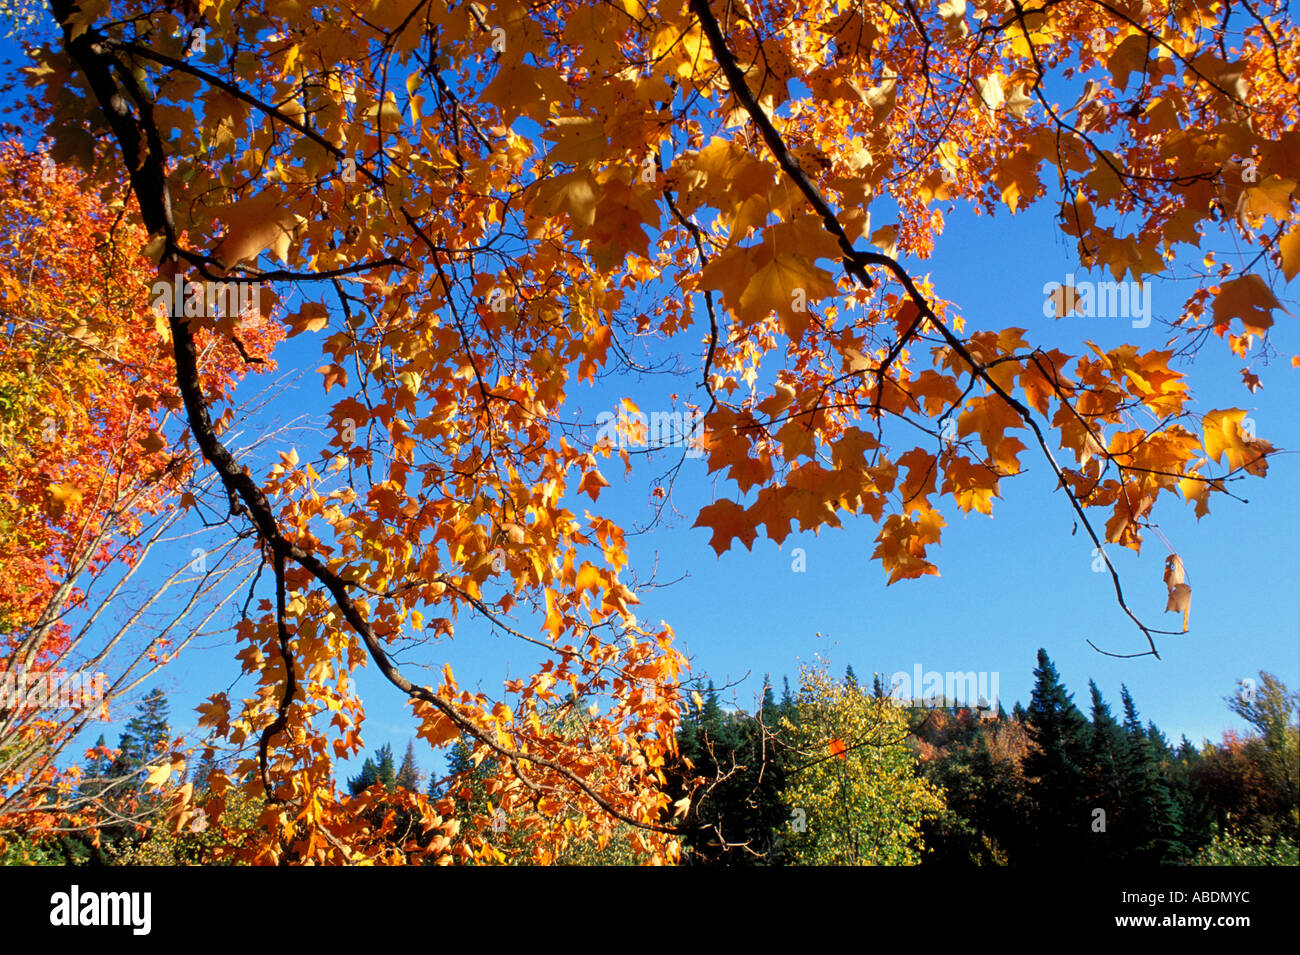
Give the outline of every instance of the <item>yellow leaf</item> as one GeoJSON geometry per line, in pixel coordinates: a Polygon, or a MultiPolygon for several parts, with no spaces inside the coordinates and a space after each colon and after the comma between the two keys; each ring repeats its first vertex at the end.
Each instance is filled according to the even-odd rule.
{"type": "Polygon", "coordinates": [[[295,314],[286,317],[285,322],[291,327],[287,337],[291,338],[305,331],[319,331],[324,329],[328,326],[329,318],[328,311],[324,303],[308,302],[295,314]]]}
{"type": "Polygon", "coordinates": [[[278,258],[285,259],[296,220],[295,215],[285,207],[285,196],[277,190],[267,189],[250,198],[227,208],[222,214],[227,226],[226,234],[216,248],[216,258],[227,268],[255,259],[263,252],[272,246],[278,258]]]}
{"type": "Polygon", "coordinates": [[[1243,211],[1252,217],[1267,215],[1279,223],[1286,223],[1290,214],[1291,195],[1296,186],[1296,181],[1273,174],[1267,177],[1256,185],[1243,191],[1240,202],[1243,211]]]}
{"type": "Polygon", "coordinates": [[[1107,68],[1111,73],[1116,87],[1121,91],[1125,90],[1132,71],[1145,69],[1150,42],[1143,34],[1133,33],[1126,37],[1112,53],[1107,60],[1107,68]]]}
{"type": "Polygon", "coordinates": [[[1255,438],[1247,433],[1243,426],[1246,413],[1243,409],[1220,409],[1204,415],[1202,444],[1208,457],[1217,463],[1221,462],[1226,453],[1228,467],[1234,470],[1254,463],[1265,453],[1271,450],[1271,445],[1255,438]]]}
{"type": "Polygon", "coordinates": [[[1025,201],[1035,198],[1043,189],[1037,173],[1039,159],[1031,150],[1020,150],[997,165],[991,177],[992,181],[999,189],[1001,200],[1013,213],[1025,201]]]}
{"type": "Polygon", "coordinates": [[[884,81],[878,86],[874,87],[866,93],[865,98],[867,104],[873,111],[874,121],[878,124],[882,123],[892,111],[896,102],[896,96],[897,78],[887,68],[882,75],[884,81]]]}
{"type": "Polygon", "coordinates": [[[1000,79],[996,73],[985,77],[980,77],[975,80],[976,90],[983,105],[990,111],[995,111],[1001,107],[1005,101],[1000,79]]]}
{"type": "Polygon", "coordinates": [[[1183,616],[1183,630],[1187,631],[1191,594],[1191,587],[1184,583],[1180,583],[1170,588],[1169,595],[1166,607],[1166,612],[1181,612],[1183,616]]]}
{"type": "Polygon", "coordinates": [[[184,770],[184,760],[160,764],[150,768],[146,780],[146,785],[153,786],[163,786],[175,771],[184,770]]]}
{"type": "Polygon", "coordinates": [[[774,418],[786,409],[793,401],[796,395],[794,390],[788,385],[778,380],[773,386],[773,394],[757,404],[757,409],[772,418],[774,418]]]}
{"type": "Polygon", "coordinates": [[[1017,83],[1012,88],[1011,94],[1006,101],[1006,111],[1016,118],[1023,120],[1027,118],[1029,111],[1035,100],[1027,92],[1028,83],[1017,83]]]}
{"type": "Polygon", "coordinates": [[[68,507],[79,507],[82,501],[82,491],[70,485],[52,485],[47,492],[46,510],[53,519],[57,520],[64,515],[68,507]]]}
{"type": "Polygon", "coordinates": [[[740,314],[742,321],[749,323],[760,320],[775,312],[782,316],[783,326],[790,338],[797,338],[809,324],[808,309],[817,300],[835,294],[836,288],[830,276],[805,256],[795,253],[779,253],[753,275],[740,297],[740,314]]]}
{"type": "Polygon", "coordinates": [[[459,730],[451,720],[441,713],[436,713],[422,723],[417,735],[427,740],[435,747],[445,744],[458,736],[459,730]]]}
{"type": "Polygon", "coordinates": [[[963,39],[969,32],[965,20],[966,0],[945,0],[938,5],[937,14],[945,22],[945,38],[952,41],[963,39]]]}
{"type": "Polygon", "coordinates": [[[1281,262],[1281,269],[1288,282],[1295,278],[1300,272],[1300,224],[1296,224],[1279,240],[1277,244],[1281,262]]]}
{"type": "Polygon", "coordinates": [[[547,180],[538,188],[534,209],[540,215],[546,217],[553,216],[561,212],[566,213],[575,227],[588,228],[593,225],[600,196],[597,183],[588,169],[581,170],[557,176],[547,180]]]}
{"type": "Polygon", "coordinates": [[[897,253],[897,237],[898,229],[897,224],[890,224],[875,230],[871,235],[869,241],[880,249],[884,255],[894,257],[897,253]]]}
{"type": "Polygon", "coordinates": [[[1181,560],[1177,554],[1170,554],[1166,559],[1166,568],[1164,574],[1164,579],[1166,586],[1172,590],[1174,587],[1185,582],[1185,571],[1181,560]]]}

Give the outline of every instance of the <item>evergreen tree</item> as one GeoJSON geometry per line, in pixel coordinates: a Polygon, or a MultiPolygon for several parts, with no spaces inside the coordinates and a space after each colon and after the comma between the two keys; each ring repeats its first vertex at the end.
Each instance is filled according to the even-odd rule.
{"type": "Polygon", "coordinates": [[[845,678],[847,685],[856,689],[858,686],[858,682],[855,673],[851,664],[846,666],[845,678]]]}
{"type": "MultiPolygon", "coordinates": [[[[408,852],[416,844],[427,846],[431,836],[423,831],[417,814],[403,804],[399,788],[413,791],[419,786],[421,774],[415,762],[413,742],[409,742],[400,769],[395,771],[391,745],[385,744],[365,759],[359,773],[346,781],[350,795],[359,796],[377,785],[380,791],[371,796],[377,801],[364,813],[375,832],[383,832],[383,842],[397,852],[408,852]]],[[[443,795],[435,784],[437,780],[431,780],[428,796],[435,797],[443,795]]]]}
{"type": "Polygon", "coordinates": [[[355,777],[350,778],[347,785],[351,795],[358,795],[375,784],[378,780],[377,770],[374,762],[371,758],[367,757],[359,774],[355,777]]]}
{"type": "Polygon", "coordinates": [[[706,740],[716,743],[724,736],[724,723],[722,710],[718,702],[717,693],[714,683],[710,680],[704,698],[704,704],[701,710],[699,723],[703,734],[706,740]]]}
{"type": "Polygon", "coordinates": [[[1214,814],[1210,799],[1195,783],[1204,764],[1204,756],[1183,734],[1179,747],[1175,751],[1170,770],[1173,793],[1178,806],[1178,816],[1182,829],[1182,841],[1188,851],[1188,856],[1193,856],[1210,842],[1214,834],[1214,814]]]}
{"type": "MultiPolygon", "coordinates": [[[[161,689],[154,688],[137,705],[135,715],[128,721],[119,737],[118,755],[110,761],[107,756],[97,755],[89,759],[84,769],[85,777],[81,792],[85,795],[97,799],[108,812],[109,822],[102,827],[96,840],[91,840],[82,833],[71,834],[60,839],[60,851],[68,864],[110,864],[145,837],[135,824],[145,822],[164,806],[163,797],[145,789],[143,769],[164,756],[171,741],[168,701],[161,689]]],[[[102,734],[95,743],[96,748],[105,747],[105,740],[102,734]]]]}
{"type": "Polygon", "coordinates": [[[1086,803],[1083,764],[1086,757],[1087,723],[1059,678],[1057,671],[1044,650],[1040,648],[1034,673],[1036,680],[1030,705],[1026,711],[1026,725],[1030,738],[1037,748],[1025,760],[1025,773],[1031,780],[1030,791],[1037,808],[1034,853],[1037,862],[1080,857],[1086,849],[1093,818],[1086,803]]]}
{"type": "MultiPolygon", "coordinates": [[[[473,769],[472,756],[472,748],[461,737],[447,750],[447,777],[452,778],[462,773],[466,774],[473,769]]],[[[454,784],[450,783],[440,788],[438,779],[431,773],[428,791],[429,797],[440,797],[447,794],[448,789],[454,784]]]]}
{"type": "Polygon", "coordinates": [[[92,799],[98,798],[110,784],[112,779],[114,760],[103,752],[108,748],[105,736],[101,733],[92,748],[96,753],[88,758],[82,768],[82,781],[78,790],[82,796],[92,799]]]}
{"type": "Polygon", "coordinates": [[[454,796],[456,800],[456,814],[464,828],[471,828],[475,816],[485,816],[491,803],[487,792],[486,779],[495,772],[497,763],[493,757],[486,758],[476,766],[473,760],[473,745],[462,736],[447,750],[446,783],[440,787],[436,784],[440,781],[431,776],[428,793],[432,797],[454,796]]]}
{"type": "Polygon", "coordinates": [[[414,751],[413,742],[409,741],[401,764],[395,776],[395,786],[414,792],[418,790],[420,784],[421,774],[416,763],[414,751]]]}
{"type": "Polygon", "coordinates": [[[880,674],[877,672],[873,674],[873,681],[872,696],[876,699],[884,698],[885,694],[880,674]]]}
{"type": "Polygon", "coordinates": [[[718,703],[716,689],[710,681],[701,706],[689,708],[678,728],[679,764],[669,768],[667,790],[674,802],[685,795],[692,779],[700,776],[707,781],[704,792],[697,792],[683,825],[689,830],[683,838],[686,865],[749,865],[780,861],[781,851],[777,838],[789,814],[780,797],[784,783],[783,748],[779,734],[782,716],[769,683],[765,687],[758,715],[724,711],[718,703]]]}
{"type": "Polygon", "coordinates": [[[694,768],[687,776],[702,776],[707,782],[707,791],[697,797],[685,822],[693,831],[684,838],[689,865],[749,865],[780,861],[781,850],[776,838],[780,833],[789,814],[780,797],[784,784],[783,745],[754,716],[744,713],[723,713],[710,733],[702,723],[684,727],[679,739],[680,755],[690,760],[694,768]]]}
{"type": "Polygon", "coordinates": [[[396,781],[396,771],[390,744],[384,744],[377,752],[375,766],[376,781],[383,785],[386,790],[394,789],[396,781]]]}
{"type": "Polygon", "coordinates": [[[119,754],[108,775],[119,777],[135,774],[163,753],[171,735],[169,723],[169,704],[161,689],[155,688],[137,705],[136,715],[129,720],[119,739],[119,754]]]}
{"type": "Polygon", "coordinates": [[[787,746],[787,734],[781,725],[782,713],[776,702],[770,681],[765,677],[766,684],[760,710],[761,725],[752,725],[750,762],[755,767],[751,774],[754,778],[755,796],[754,803],[756,828],[763,836],[761,847],[771,864],[779,864],[783,859],[779,836],[785,826],[787,814],[781,794],[786,782],[787,746]]]}
{"type": "Polygon", "coordinates": [[[1090,680],[1091,712],[1086,768],[1090,807],[1104,809],[1108,828],[1103,832],[1092,832],[1090,856],[1112,859],[1119,857],[1120,851],[1114,834],[1126,807],[1124,782],[1126,770],[1126,741],[1124,733],[1101,694],[1094,681],[1090,680]]]}
{"type": "Polygon", "coordinates": [[[1159,762],[1163,762],[1174,754],[1166,737],[1159,729],[1153,721],[1148,721],[1146,728],[1146,734],[1152,746],[1155,757],[1159,762]]]}
{"type": "Polygon", "coordinates": [[[1126,813],[1124,825],[1124,839],[1133,860],[1157,863],[1175,861],[1187,852],[1182,844],[1177,805],[1146,728],[1141,723],[1134,701],[1126,686],[1121,686],[1121,695],[1124,711],[1124,731],[1127,738],[1127,760],[1125,785],[1130,812],[1126,813]]]}

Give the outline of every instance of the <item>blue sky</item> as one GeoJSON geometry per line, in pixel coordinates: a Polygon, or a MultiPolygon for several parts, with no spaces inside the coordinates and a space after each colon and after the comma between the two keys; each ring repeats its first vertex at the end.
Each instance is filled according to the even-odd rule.
{"type": "MultiPolygon", "coordinates": [[[[1145,640],[1116,604],[1109,575],[1093,572],[1092,544],[1081,529],[1072,535],[1073,513],[1035,446],[1021,455],[1028,473],[1005,481],[992,518],[946,507],[943,544],[931,553],[942,575],[886,586],[886,575],[871,558],[877,527],[867,520],[845,520],[844,528],[789,536],[781,547],[761,537],[748,552],[738,543],[719,559],[708,545],[710,531],[691,527],[700,506],[734,495],[734,486],[709,475],[703,458],[684,462],[674,501],[682,516],[628,539],[633,568],[674,584],[643,594],[638,617],[670,622],[697,675],[708,674],[740,706],[751,707],[766,674],[796,683],[798,666],[821,655],[837,675],[850,663],[861,677],[914,669],[998,673],[1001,702],[1028,701],[1036,649],[1044,646],[1080,705],[1086,708],[1088,678],[1093,678],[1116,710],[1121,683],[1127,684],[1145,720],[1154,720],[1173,741],[1184,733],[1196,743],[1242,724],[1223,703],[1238,681],[1269,669],[1292,688],[1300,686],[1300,591],[1297,587],[1297,456],[1285,451],[1272,459],[1268,479],[1245,478],[1233,488],[1249,505],[1218,494],[1207,517],[1197,523],[1191,507],[1164,496],[1155,513],[1161,532],[1182,558],[1193,590],[1189,634],[1158,638],[1162,658],[1114,659],[1091,650],[1085,640],[1117,653],[1145,650],[1145,640]],[[803,548],[806,570],[792,570],[795,548],[803,548]]],[[[1166,347],[1161,319],[1174,316],[1187,292],[1175,283],[1154,282],[1154,322],[1142,330],[1119,318],[1043,317],[1043,286],[1072,274],[1070,246],[1053,221],[1054,202],[1046,201],[1016,216],[978,217],[961,207],[952,213],[930,261],[904,261],[914,274],[931,274],[940,295],[959,304],[969,331],[1022,326],[1030,342],[1078,355],[1089,337],[1105,348],[1127,341],[1145,350],[1166,347]]],[[[1252,362],[1265,387],[1252,395],[1240,382],[1241,362],[1216,338],[1175,368],[1188,374],[1196,410],[1247,408],[1260,436],[1282,449],[1300,447],[1300,372],[1288,362],[1300,349],[1295,317],[1280,315],[1269,340],[1277,355],[1270,366],[1252,362]]],[[[506,676],[534,672],[536,649],[490,633],[487,625],[462,618],[455,640],[421,659],[436,672],[447,659],[462,682],[495,691],[506,676]]],[[[169,694],[176,728],[193,728],[195,705],[239,676],[232,638],[204,640],[154,680],[169,694]]],[[[1133,610],[1152,627],[1178,629],[1176,614],[1165,614],[1164,541],[1148,532],[1142,556],[1110,548],[1133,610]]],[[[568,505],[580,516],[585,508],[619,520],[625,527],[649,520],[650,479],[672,463],[667,452],[640,463],[629,480],[614,460],[601,469],[611,485],[593,506],[585,496],[568,505]]],[[[669,392],[684,392],[699,374],[693,366],[683,379],[612,377],[574,395],[584,421],[628,395],[645,411],[670,409],[669,392]]],[[[403,699],[372,667],[359,680],[368,715],[363,732],[369,750],[389,742],[400,755],[415,728],[403,699]]],[[[304,372],[275,409],[280,421],[321,412],[319,340],[325,334],[295,337],[276,355],[282,370],[304,372]]],[[[416,755],[426,772],[441,762],[422,742],[416,755]]],[[[1300,316],[1292,287],[1281,297],[1294,316],[1300,316]]],[[[304,441],[298,448],[308,459],[324,444],[304,441]]],[[[339,779],[357,769],[357,761],[338,766],[339,779]]],[[[1210,237],[1204,247],[1231,256],[1210,237]]]]}
{"type": "MultiPolygon", "coordinates": [[[[751,707],[766,674],[797,684],[797,667],[821,656],[837,675],[850,663],[859,676],[914,670],[997,672],[1001,703],[1028,702],[1037,647],[1044,647],[1084,709],[1091,677],[1117,711],[1121,683],[1129,686],[1144,720],[1154,720],[1174,742],[1184,733],[1196,743],[1243,724],[1223,703],[1240,679],[1272,670],[1290,687],[1300,686],[1300,601],[1297,597],[1297,457],[1285,451],[1272,459],[1267,479],[1246,478],[1232,488],[1248,505],[1217,494],[1209,515],[1197,522],[1191,506],[1166,496],[1155,511],[1161,532],[1183,559],[1193,591],[1189,634],[1157,638],[1162,658],[1114,659],[1093,651],[1085,640],[1118,654],[1145,650],[1145,640],[1116,604],[1109,575],[1095,572],[1092,545],[1081,529],[1072,535],[1074,515],[1035,447],[1020,456],[1028,472],[1004,482],[992,518],[943,508],[949,525],[933,555],[942,575],[888,585],[878,562],[871,561],[876,525],[846,518],[844,528],[792,535],[780,547],[761,536],[747,552],[739,542],[719,558],[709,546],[709,530],[690,527],[700,506],[734,493],[734,486],[707,474],[706,459],[686,459],[674,493],[679,516],[627,541],[638,575],[676,582],[644,594],[638,617],[670,622],[697,675],[707,674],[738,706],[751,707]],[[795,548],[803,548],[806,570],[795,572],[795,548]]],[[[1185,293],[1170,283],[1153,282],[1155,320],[1144,330],[1121,318],[1044,318],[1042,288],[1070,272],[1068,254],[1045,205],[1015,216],[981,217],[956,211],[931,260],[907,264],[933,277],[940,293],[961,305],[969,329],[1024,326],[1027,340],[1078,355],[1087,337],[1108,348],[1125,340],[1147,350],[1165,346],[1160,320],[1176,311],[1185,293]]],[[[1265,386],[1253,395],[1240,383],[1240,363],[1217,338],[1176,368],[1188,374],[1197,413],[1231,406],[1249,410],[1260,435],[1282,449],[1300,446],[1296,409],[1298,371],[1288,361],[1300,348],[1293,319],[1281,314],[1270,339],[1279,356],[1268,367],[1253,363],[1265,386]]],[[[505,676],[531,672],[538,661],[534,650],[465,617],[454,641],[421,660],[436,670],[448,659],[462,681],[494,691],[505,676]]],[[[1130,606],[1151,627],[1179,630],[1179,615],[1165,612],[1164,560],[1169,551],[1158,535],[1148,531],[1142,555],[1111,547],[1130,606]]],[[[654,456],[635,455],[632,477],[613,459],[601,470],[611,483],[594,506],[585,495],[568,504],[577,515],[587,508],[631,525],[648,522],[651,479],[676,460],[666,450],[654,456]]],[[[371,668],[359,681],[368,712],[364,735],[370,749],[389,742],[399,754],[415,733],[403,699],[371,668]]],[[[236,674],[230,644],[182,658],[163,678],[180,714],[236,674]]],[[[682,381],[614,377],[573,395],[586,422],[627,394],[645,411],[667,407],[682,381]]],[[[309,371],[282,404],[282,417],[317,411],[318,376],[309,371]]],[[[319,365],[315,340],[305,334],[287,343],[278,357],[284,369],[319,365]]],[[[422,742],[416,752],[424,769],[440,764],[422,742]]]]}

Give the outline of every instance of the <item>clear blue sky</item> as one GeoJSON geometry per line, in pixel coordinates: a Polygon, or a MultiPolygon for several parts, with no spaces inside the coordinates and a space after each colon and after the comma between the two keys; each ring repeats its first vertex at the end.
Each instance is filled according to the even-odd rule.
{"type": "MultiPolygon", "coordinates": [[[[1028,701],[1037,647],[1045,647],[1084,709],[1091,677],[1117,711],[1121,683],[1129,686],[1144,720],[1154,720],[1175,743],[1183,733],[1196,743],[1243,724],[1224,706],[1237,681],[1269,669],[1292,687],[1300,686],[1300,602],[1296,582],[1300,514],[1295,506],[1299,462],[1293,452],[1276,455],[1266,479],[1247,478],[1232,487],[1248,504],[1215,495],[1210,514],[1198,523],[1190,506],[1166,496],[1155,513],[1161,530],[1183,559],[1193,591],[1189,634],[1157,638],[1162,658],[1112,659],[1090,649],[1085,639],[1114,652],[1138,652],[1147,644],[1116,603],[1109,575],[1093,572],[1092,545],[1081,529],[1072,537],[1073,513],[1035,447],[1020,456],[1028,473],[1005,481],[992,518],[943,507],[949,525],[934,556],[942,575],[890,585],[872,554],[877,526],[866,520],[846,520],[843,528],[791,535],[780,548],[760,536],[750,553],[738,542],[719,559],[709,546],[709,530],[690,527],[700,506],[734,493],[734,486],[707,474],[706,459],[686,459],[673,498],[683,516],[628,539],[633,565],[644,578],[656,567],[658,582],[682,580],[646,594],[636,613],[644,620],[670,622],[698,674],[707,674],[744,708],[752,705],[766,672],[777,683],[820,654],[838,675],[850,663],[864,680],[872,671],[996,671],[1003,706],[1028,701]],[[806,571],[791,569],[796,546],[806,551],[806,571]]],[[[954,214],[932,260],[909,266],[932,274],[941,293],[961,304],[970,329],[1022,326],[1031,342],[1078,354],[1086,337],[1107,348],[1126,340],[1145,350],[1165,347],[1159,319],[1177,310],[1184,292],[1170,284],[1154,283],[1155,320],[1144,330],[1121,318],[1044,318],[1043,284],[1064,279],[1070,263],[1045,205],[1012,218],[954,214]]],[[[1253,364],[1265,387],[1251,395],[1240,382],[1240,363],[1217,338],[1177,368],[1189,374],[1196,412],[1227,407],[1248,408],[1260,435],[1282,449],[1300,447],[1296,408],[1300,373],[1288,361],[1300,348],[1294,320],[1280,315],[1271,340],[1279,355],[1269,367],[1253,364]]],[[[446,655],[424,660],[436,669],[449,659],[464,684],[480,678],[491,692],[507,674],[533,672],[534,650],[464,618],[446,655]]],[[[1180,629],[1178,614],[1165,614],[1164,543],[1148,532],[1142,555],[1108,547],[1121,573],[1129,605],[1153,628],[1180,629]]],[[[621,520],[625,527],[648,521],[651,480],[674,460],[667,451],[647,462],[641,455],[630,479],[614,459],[601,470],[611,482],[594,507],[585,495],[568,505],[579,515],[587,509],[621,520]]],[[[360,682],[367,704],[366,743],[372,749],[388,741],[399,755],[415,732],[401,697],[371,669],[360,682]]],[[[575,407],[588,422],[626,393],[645,411],[669,407],[668,394],[682,389],[682,381],[628,377],[575,392],[575,407]]],[[[234,677],[229,645],[182,659],[164,679],[177,704],[189,704],[234,677]]],[[[279,355],[282,367],[315,368],[320,359],[310,336],[298,336],[279,355]]],[[[317,375],[307,373],[297,400],[287,397],[283,417],[316,410],[317,375]]],[[[416,750],[424,769],[438,764],[422,742],[416,750]]]]}
{"type": "MultiPolygon", "coordinates": [[[[719,559],[709,546],[709,530],[690,527],[700,506],[734,495],[734,486],[706,474],[706,460],[686,460],[677,484],[674,503],[683,516],[629,540],[633,565],[644,578],[656,566],[658,581],[682,580],[646,594],[636,612],[642,619],[669,621],[699,674],[707,674],[743,707],[751,707],[767,672],[777,684],[820,653],[838,675],[850,663],[862,680],[875,670],[996,671],[1003,705],[1028,700],[1036,649],[1044,646],[1083,708],[1090,676],[1116,709],[1121,683],[1127,684],[1141,712],[1175,741],[1184,733],[1196,743],[1242,725],[1223,703],[1239,679],[1273,670],[1292,688],[1300,686],[1300,592],[1296,581],[1300,519],[1296,454],[1277,454],[1266,480],[1247,478],[1233,486],[1249,505],[1215,495],[1210,515],[1197,523],[1191,507],[1165,496],[1154,517],[1183,560],[1193,592],[1189,634],[1158,638],[1162,658],[1112,659],[1089,649],[1085,639],[1118,653],[1143,650],[1146,642],[1115,603],[1109,576],[1092,571],[1091,543],[1081,530],[1072,537],[1073,514],[1035,446],[1020,456],[1029,473],[1005,481],[992,518],[943,507],[948,526],[933,557],[942,575],[887,586],[880,565],[870,559],[877,527],[864,519],[816,535],[792,533],[781,548],[761,537],[748,552],[738,543],[719,559]],[[806,553],[806,572],[792,571],[792,550],[806,553]]],[[[931,273],[941,295],[960,304],[969,331],[1024,326],[1028,341],[1078,355],[1087,337],[1107,348],[1126,340],[1145,350],[1166,347],[1161,318],[1173,317],[1186,294],[1181,286],[1155,282],[1155,322],[1142,330],[1119,318],[1044,318],[1042,287],[1071,273],[1070,249],[1052,221],[1054,203],[1046,202],[1013,218],[1003,210],[995,221],[956,210],[928,262],[904,261],[915,274],[931,273]]],[[[1300,448],[1300,373],[1288,360],[1300,350],[1295,318],[1281,314],[1270,338],[1277,355],[1271,365],[1251,364],[1265,387],[1253,395],[1240,383],[1240,363],[1217,338],[1177,367],[1189,375],[1196,412],[1228,407],[1248,408],[1260,435],[1281,448],[1300,448]]],[[[489,633],[488,626],[462,618],[455,641],[422,660],[435,671],[449,659],[464,686],[482,679],[484,690],[497,691],[503,678],[535,670],[535,649],[489,633]]],[[[170,695],[176,727],[194,727],[193,706],[238,677],[233,638],[194,648],[155,681],[170,695]]],[[[1178,630],[1176,615],[1164,613],[1164,544],[1149,532],[1142,556],[1112,547],[1131,608],[1151,626],[1178,630]]],[[[601,469],[611,484],[594,507],[584,495],[568,505],[579,515],[587,508],[630,525],[649,520],[649,484],[670,462],[666,452],[625,479],[617,461],[601,469]]],[[[370,668],[359,682],[369,713],[363,732],[369,750],[390,742],[399,756],[415,728],[401,695],[370,668]]],[[[615,377],[574,395],[584,421],[613,408],[624,393],[645,410],[670,408],[667,395],[699,379],[695,368],[683,379],[615,377]]],[[[277,410],[280,420],[321,412],[319,336],[301,335],[276,354],[282,369],[304,372],[277,410]]],[[[423,770],[441,768],[441,762],[422,741],[416,751],[423,770]]],[[[1283,303],[1298,317],[1294,285],[1283,303]]],[[[322,446],[304,441],[298,448],[308,458],[322,446]]],[[[358,766],[340,764],[339,780],[358,766]]],[[[119,726],[106,729],[112,743],[119,726]]]]}

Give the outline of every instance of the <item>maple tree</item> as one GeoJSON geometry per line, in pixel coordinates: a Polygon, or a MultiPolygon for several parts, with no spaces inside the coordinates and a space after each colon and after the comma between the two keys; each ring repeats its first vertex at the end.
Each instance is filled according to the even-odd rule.
{"type": "MultiPolygon", "coordinates": [[[[93,720],[110,717],[119,702],[189,643],[256,570],[234,535],[183,529],[178,523],[182,498],[211,507],[213,478],[194,471],[199,457],[183,440],[164,404],[177,393],[150,314],[148,262],[137,254],[145,236],[123,213],[84,188],[83,177],[11,142],[0,145],[0,162],[7,172],[0,184],[0,317],[6,333],[0,351],[0,682],[0,828],[39,817],[55,803],[68,812],[70,779],[56,767],[58,754],[93,720]],[[161,578],[140,590],[138,573],[151,554],[168,564],[161,578]]],[[[242,331],[243,357],[228,342],[203,334],[202,376],[214,394],[227,394],[246,373],[245,356],[273,368],[264,356],[282,335],[278,325],[260,316],[242,331]]]]}
{"type": "MultiPolygon", "coordinates": [[[[628,346],[638,335],[699,368],[699,385],[673,407],[703,413],[708,469],[735,486],[698,513],[716,552],[864,516],[879,525],[875,553],[891,583],[932,573],[947,507],[987,514],[1032,453],[1044,459],[1113,580],[1116,599],[1156,654],[1159,630],[1130,611],[1105,543],[1139,551],[1158,502],[1187,500],[1201,517],[1235,477],[1264,474],[1273,447],[1245,424],[1243,408],[1199,408],[1172,357],[1217,337],[1246,362],[1243,383],[1257,388],[1256,358],[1269,353],[1279,282],[1300,272],[1297,28],[1283,4],[1245,0],[1033,0],[678,2],[363,0],[351,3],[52,0],[57,39],[34,50],[35,113],[59,161],[77,162],[109,189],[126,180],[159,278],[268,283],[284,303],[287,334],[319,336],[331,438],[260,473],[239,466],[212,420],[224,397],[196,373],[201,336],[234,342],[236,322],[175,312],[150,333],[173,352],[177,411],[270,569],[274,592],[238,628],[241,661],[259,688],[242,701],[217,693],[203,708],[203,723],[232,746],[256,745],[232,777],[267,800],[257,838],[235,840],[250,861],[377,859],[363,800],[337,794],[331,761],[360,752],[363,711],[351,673],[367,659],[410,701],[422,738],[439,747],[463,735],[500,770],[487,789],[520,825],[538,860],[569,840],[604,839],[621,824],[647,859],[670,862],[678,852],[659,787],[679,712],[680,656],[668,626],[637,621],[623,528],[602,514],[569,510],[580,493],[597,505],[614,455],[631,471],[632,456],[561,418],[574,392],[609,368],[636,367],[628,346]],[[957,203],[987,215],[1051,202],[1083,268],[1108,271],[1116,285],[1177,278],[1191,293],[1161,316],[1166,347],[1055,345],[945,299],[942,282],[903,265],[929,257],[957,203]],[[493,693],[465,689],[447,665],[437,686],[418,683],[393,662],[392,646],[449,640],[468,616],[535,647],[540,667],[493,693]],[[539,714],[567,687],[575,707],[602,706],[575,736],[548,727],[539,714]],[[1231,239],[1231,259],[1199,252],[1210,235],[1231,239]]],[[[491,837],[454,832],[455,800],[411,795],[411,807],[437,835],[425,853],[444,862],[474,857],[491,837]]],[[[1191,584],[1172,547],[1164,584],[1186,631],[1191,584]]],[[[1057,318],[1097,304],[1081,286],[1060,286],[1047,303],[1057,318]]],[[[232,782],[217,774],[212,819],[232,782]]],[[[177,823],[192,810],[178,793],[177,823]]]]}

